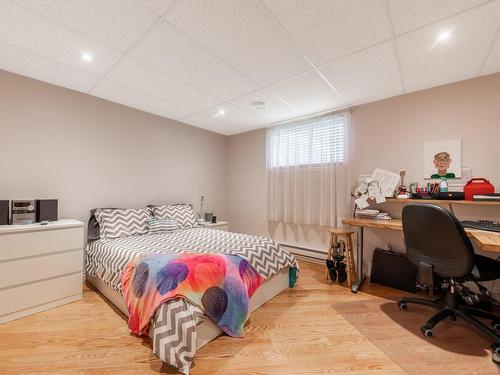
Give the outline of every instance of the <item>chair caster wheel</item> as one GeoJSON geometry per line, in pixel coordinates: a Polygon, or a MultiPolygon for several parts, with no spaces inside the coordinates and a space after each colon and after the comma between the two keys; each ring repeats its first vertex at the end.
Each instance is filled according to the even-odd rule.
{"type": "Polygon", "coordinates": [[[493,349],[492,360],[495,364],[500,365],[500,344],[493,344],[492,347],[493,349]]]}
{"type": "Polygon", "coordinates": [[[429,328],[426,326],[422,326],[421,329],[422,334],[423,334],[425,337],[430,338],[433,336],[433,332],[431,328],[429,328]]]}
{"type": "Polygon", "coordinates": [[[408,306],[406,302],[399,301],[398,304],[399,309],[402,311],[403,311],[407,310],[408,306]]]}
{"type": "Polygon", "coordinates": [[[491,324],[491,325],[494,329],[495,331],[500,332],[500,322],[496,321],[492,321],[491,324]]]}

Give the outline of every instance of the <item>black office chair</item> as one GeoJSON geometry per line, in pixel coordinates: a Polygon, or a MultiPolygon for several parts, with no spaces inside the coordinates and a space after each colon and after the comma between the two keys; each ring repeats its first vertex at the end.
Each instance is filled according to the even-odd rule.
{"type": "Polygon", "coordinates": [[[410,261],[418,267],[420,280],[432,289],[436,279],[446,290],[445,296],[435,301],[417,298],[402,298],[398,303],[401,310],[406,310],[408,303],[413,303],[433,307],[440,310],[420,328],[425,337],[432,337],[434,325],[448,317],[454,320],[461,318],[493,338],[493,361],[500,365],[500,317],[470,305],[471,301],[465,303],[470,295],[466,293],[468,289],[463,284],[466,280],[475,282],[493,280],[500,278],[500,262],[493,259],[475,254],[472,244],[460,223],[452,213],[439,206],[428,204],[408,204],[403,209],[402,216],[403,228],[407,254],[410,261]],[[491,320],[491,328],[475,317],[491,320]]]}

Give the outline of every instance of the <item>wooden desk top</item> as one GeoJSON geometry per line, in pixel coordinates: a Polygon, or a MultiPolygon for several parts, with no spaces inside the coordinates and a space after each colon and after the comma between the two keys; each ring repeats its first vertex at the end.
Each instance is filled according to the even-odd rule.
{"type": "MultiPolygon", "coordinates": [[[[498,252],[500,253],[500,233],[494,232],[484,231],[466,228],[465,230],[468,236],[475,241],[481,250],[485,251],[498,252]]],[[[343,219],[342,222],[344,224],[361,227],[387,229],[403,231],[401,219],[384,220],[380,220],[357,218],[350,218],[348,219],[343,219]]]]}

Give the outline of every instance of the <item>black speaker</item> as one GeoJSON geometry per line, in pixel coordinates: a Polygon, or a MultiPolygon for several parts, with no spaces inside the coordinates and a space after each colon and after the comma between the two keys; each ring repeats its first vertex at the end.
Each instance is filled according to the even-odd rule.
{"type": "Polygon", "coordinates": [[[0,225],[8,225],[9,223],[9,201],[7,200],[0,200],[0,225]]]}
{"type": "Polygon", "coordinates": [[[379,249],[375,249],[373,259],[370,282],[377,283],[397,289],[403,290],[408,292],[415,293],[416,289],[418,270],[408,259],[406,254],[397,253],[392,251],[383,250],[379,249]]]}
{"type": "Polygon", "coordinates": [[[36,201],[36,222],[47,221],[58,221],[58,199],[40,199],[36,201]]]}

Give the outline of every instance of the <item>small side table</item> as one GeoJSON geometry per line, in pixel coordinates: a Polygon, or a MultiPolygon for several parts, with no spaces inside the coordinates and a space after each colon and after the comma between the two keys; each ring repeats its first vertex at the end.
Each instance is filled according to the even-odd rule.
{"type": "Polygon", "coordinates": [[[199,226],[201,227],[215,229],[219,230],[228,231],[228,222],[224,221],[219,221],[215,223],[209,222],[198,223],[199,226]]]}

